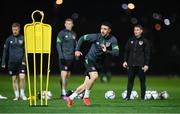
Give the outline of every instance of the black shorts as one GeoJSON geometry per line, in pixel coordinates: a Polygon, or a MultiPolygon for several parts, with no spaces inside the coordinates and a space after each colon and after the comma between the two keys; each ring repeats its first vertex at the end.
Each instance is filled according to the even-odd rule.
{"type": "Polygon", "coordinates": [[[8,69],[9,75],[13,76],[14,75],[19,75],[21,73],[25,73],[26,71],[26,65],[22,65],[22,63],[20,62],[15,63],[17,62],[12,62],[14,63],[9,63],[8,65],[8,69]]]}
{"type": "Polygon", "coordinates": [[[85,65],[86,71],[85,72],[85,76],[89,76],[89,72],[98,72],[102,69],[102,65],[101,62],[95,62],[91,60],[86,58],[85,61],[85,65]]]}
{"type": "Polygon", "coordinates": [[[60,59],[59,63],[60,69],[60,71],[71,71],[73,66],[73,61],[75,60],[70,60],[60,59]]]}

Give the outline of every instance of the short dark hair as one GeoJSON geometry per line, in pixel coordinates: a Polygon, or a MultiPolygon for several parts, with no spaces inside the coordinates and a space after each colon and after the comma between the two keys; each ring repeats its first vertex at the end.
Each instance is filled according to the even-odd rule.
{"type": "Polygon", "coordinates": [[[108,26],[111,30],[112,28],[112,27],[111,23],[107,22],[102,22],[101,25],[103,25],[108,26]]]}
{"type": "Polygon", "coordinates": [[[20,29],[20,24],[16,22],[14,22],[13,24],[12,22],[12,27],[19,27],[20,29]]]}
{"type": "Polygon", "coordinates": [[[141,29],[142,30],[143,30],[143,26],[139,24],[137,25],[135,25],[134,28],[136,27],[141,29]]]}
{"type": "Polygon", "coordinates": [[[65,21],[69,21],[73,22],[73,19],[69,18],[66,18],[65,21]]]}

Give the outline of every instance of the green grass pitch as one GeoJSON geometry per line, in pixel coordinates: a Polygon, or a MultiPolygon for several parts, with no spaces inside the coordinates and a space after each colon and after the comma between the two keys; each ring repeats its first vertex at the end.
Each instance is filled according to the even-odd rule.
{"type": "MultiPolygon", "coordinates": [[[[112,79],[110,83],[100,83],[100,80],[97,80],[91,92],[91,102],[92,106],[87,107],[83,104],[82,100],[75,100],[72,108],[68,108],[65,100],[58,99],[60,92],[59,80],[59,76],[51,76],[50,79],[49,90],[51,90],[53,94],[53,99],[49,101],[49,107],[29,107],[28,101],[13,101],[14,94],[12,89],[11,78],[10,76],[4,76],[0,75],[0,92],[3,96],[7,96],[9,98],[6,100],[0,100],[0,113],[37,113],[41,112],[52,113],[180,113],[180,78],[176,77],[172,78],[167,77],[147,76],[147,90],[155,90],[160,91],[167,90],[170,96],[168,100],[149,100],[143,101],[139,98],[135,100],[128,101],[124,101],[121,96],[122,91],[126,89],[127,80],[127,76],[112,76],[112,79]],[[116,94],[116,98],[112,100],[108,100],[104,98],[104,93],[108,90],[114,90],[116,94]]],[[[69,80],[68,86],[69,90],[73,90],[79,85],[83,82],[84,78],[83,76],[72,76],[69,80]]],[[[137,77],[134,84],[134,90],[138,91],[139,96],[140,94],[140,90],[139,81],[137,77]]],[[[28,97],[28,89],[26,89],[26,94],[28,97]]],[[[28,88],[27,86],[26,84],[26,88],[28,88]]]]}

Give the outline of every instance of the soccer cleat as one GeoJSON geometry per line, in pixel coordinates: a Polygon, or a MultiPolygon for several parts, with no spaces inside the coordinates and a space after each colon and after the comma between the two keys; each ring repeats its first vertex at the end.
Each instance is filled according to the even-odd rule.
{"type": "Polygon", "coordinates": [[[60,99],[67,100],[68,96],[64,95],[62,95],[61,94],[60,99]]]}
{"type": "Polygon", "coordinates": [[[67,96],[63,96],[62,99],[67,100],[69,98],[67,96]]]}
{"type": "Polygon", "coordinates": [[[25,101],[26,99],[27,101],[27,97],[24,95],[25,96],[21,96],[21,99],[25,101]]]}
{"type": "Polygon", "coordinates": [[[130,98],[126,98],[123,100],[127,101],[131,99],[130,98]]]}
{"type": "Polygon", "coordinates": [[[68,96],[64,95],[61,95],[61,99],[67,100],[68,96]]]}
{"type": "Polygon", "coordinates": [[[0,99],[7,99],[7,97],[5,97],[1,95],[0,94],[0,99]]]}
{"type": "Polygon", "coordinates": [[[12,100],[16,101],[19,100],[19,97],[16,97],[12,100]]]}
{"type": "Polygon", "coordinates": [[[67,101],[67,105],[70,109],[72,107],[73,101],[74,100],[71,100],[68,96],[67,101]]]}
{"type": "Polygon", "coordinates": [[[88,98],[83,98],[83,101],[86,106],[90,106],[90,99],[88,98]]]}

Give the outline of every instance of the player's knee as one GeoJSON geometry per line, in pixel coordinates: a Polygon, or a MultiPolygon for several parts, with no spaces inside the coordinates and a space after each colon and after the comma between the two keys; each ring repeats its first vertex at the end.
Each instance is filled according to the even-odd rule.
{"type": "Polygon", "coordinates": [[[13,75],[12,80],[14,83],[17,82],[17,78],[18,77],[14,76],[13,75]]]}
{"type": "Polygon", "coordinates": [[[95,81],[98,77],[98,73],[96,72],[91,72],[90,75],[90,79],[95,81]]]}
{"type": "Polygon", "coordinates": [[[61,71],[61,78],[66,78],[68,74],[68,72],[66,71],[61,71]]]}
{"type": "Polygon", "coordinates": [[[20,80],[24,80],[25,78],[25,74],[22,73],[20,74],[19,75],[20,80]]]}

